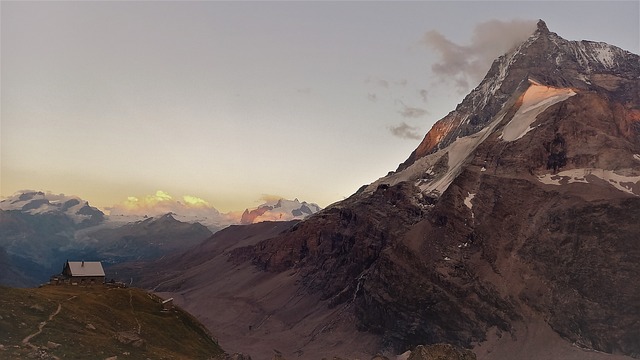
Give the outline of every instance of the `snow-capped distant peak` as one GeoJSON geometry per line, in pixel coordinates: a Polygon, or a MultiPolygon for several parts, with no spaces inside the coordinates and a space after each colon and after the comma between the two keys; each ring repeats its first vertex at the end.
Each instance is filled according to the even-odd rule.
{"type": "Polygon", "coordinates": [[[249,224],[264,221],[284,221],[296,219],[302,219],[321,210],[321,209],[316,203],[308,203],[305,201],[300,202],[297,198],[293,200],[289,200],[281,198],[280,199],[268,201],[254,209],[246,209],[242,215],[241,222],[243,224],[249,224]]]}
{"type": "Polygon", "coordinates": [[[27,190],[18,192],[7,198],[0,201],[0,210],[11,211],[18,211],[32,215],[54,213],[58,213],[63,214],[71,219],[77,224],[90,222],[95,224],[101,222],[104,218],[104,213],[98,209],[90,206],[88,202],[76,196],[69,196],[62,194],[55,194],[48,192],[27,190]]]}

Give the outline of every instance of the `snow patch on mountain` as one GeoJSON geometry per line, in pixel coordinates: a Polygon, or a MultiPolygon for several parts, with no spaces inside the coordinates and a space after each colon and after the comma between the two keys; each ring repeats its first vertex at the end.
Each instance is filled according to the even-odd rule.
{"type": "Polygon", "coordinates": [[[448,156],[448,160],[447,164],[449,169],[442,177],[431,182],[420,184],[419,186],[424,193],[433,193],[442,194],[459,174],[464,162],[473,152],[493,131],[496,126],[501,122],[506,113],[502,113],[494,119],[490,125],[482,130],[472,135],[459,138],[451,144],[438,152],[445,152],[448,156]]]}
{"type": "Polygon", "coordinates": [[[549,185],[564,185],[574,183],[602,184],[603,182],[619,190],[633,195],[640,196],[640,176],[620,174],[611,170],[588,168],[579,168],[559,172],[556,174],[547,174],[536,176],[539,182],[549,185]]]}
{"type": "Polygon", "coordinates": [[[579,63],[584,66],[590,72],[594,71],[596,67],[602,67],[606,69],[613,69],[617,64],[616,58],[621,55],[619,49],[605,43],[586,41],[579,42],[571,42],[571,48],[574,54],[578,59],[579,63]]]}
{"type": "Polygon", "coordinates": [[[528,88],[523,97],[523,103],[509,123],[504,128],[501,135],[501,139],[508,141],[514,141],[520,139],[533,129],[531,126],[535,121],[537,116],[553,105],[567,99],[576,94],[572,89],[562,88],[556,88],[542,85],[532,80],[528,80],[533,84],[528,88]]]}
{"type": "Polygon", "coordinates": [[[473,206],[472,201],[476,194],[474,193],[469,193],[465,199],[464,198],[464,203],[466,207],[468,207],[471,211],[471,217],[472,219],[476,217],[475,216],[473,210],[473,206]]]}
{"type": "Polygon", "coordinates": [[[464,204],[470,209],[472,209],[473,206],[471,201],[472,201],[476,194],[474,193],[469,193],[467,197],[464,200],[464,204]]]}
{"type": "Polygon", "coordinates": [[[380,184],[387,184],[392,186],[405,181],[413,181],[420,189],[423,194],[427,194],[431,196],[439,196],[444,192],[459,174],[465,161],[483,141],[494,132],[495,128],[500,124],[506,115],[504,107],[492,120],[485,128],[471,135],[458,138],[452,143],[446,147],[434,153],[424,156],[405,169],[401,171],[386,176],[369,185],[365,190],[367,192],[373,192],[380,184]],[[441,163],[444,156],[447,156],[446,171],[436,171],[437,164],[441,163]]]}
{"type": "MultiPolygon", "coordinates": [[[[498,72],[497,77],[487,78],[475,89],[471,93],[472,97],[473,109],[471,113],[476,113],[487,105],[490,99],[494,98],[496,94],[509,74],[509,69],[516,61],[520,55],[520,49],[525,45],[522,44],[512,52],[506,54],[500,57],[496,60],[498,67],[498,72]]],[[[461,123],[468,123],[471,114],[467,114],[467,119],[461,123]]]]}

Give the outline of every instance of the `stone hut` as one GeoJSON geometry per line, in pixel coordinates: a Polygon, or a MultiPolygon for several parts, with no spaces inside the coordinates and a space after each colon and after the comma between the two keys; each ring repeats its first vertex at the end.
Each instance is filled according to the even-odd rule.
{"type": "Polygon", "coordinates": [[[64,265],[61,277],[63,282],[67,283],[83,285],[98,284],[103,284],[105,281],[105,274],[101,262],[97,261],[67,261],[64,265]]]}

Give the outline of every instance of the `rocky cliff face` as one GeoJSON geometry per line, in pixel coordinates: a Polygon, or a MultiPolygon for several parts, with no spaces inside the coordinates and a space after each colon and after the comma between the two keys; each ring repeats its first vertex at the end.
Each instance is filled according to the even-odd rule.
{"type": "MultiPolygon", "coordinates": [[[[352,319],[357,328],[380,339],[375,346],[401,353],[420,344],[449,343],[478,350],[481,359],[535,358],[594,359],[606,357],[598,352],[640,358],[640,265],[640,108],[640,57],[603,43],[566,41],[540,23],[536,32],[518,48],[496,60],[483,82],[449,115],[436,124],[413,154],[397,171],[369,185],[351,197],[324,210],[276,236],[249,245],[233,248],[226,252],[233,267],[249,262],[273,277],[286,275],[296,287],[296,299],[317,297],[322,305],[352,319]],[[542,356],[540,343],[553,352],[542,356]]],[[[320,333],[336,331],[335,323],[319,323],[320,333]]]]}

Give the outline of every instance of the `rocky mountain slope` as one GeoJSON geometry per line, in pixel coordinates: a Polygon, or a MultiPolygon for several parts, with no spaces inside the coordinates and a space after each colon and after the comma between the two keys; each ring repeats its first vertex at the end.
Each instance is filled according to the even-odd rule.
{"type": "Polygon", "coordinates": [[[126,224],[120,227],[112,228],[103,228],[83,234],[81,241],[89,244],[88,249],[95,252],[97,257],[108,264],[115,264],[127,261],[144,259],[146,260],[155,259],[168,254],[195,246],[213,234],[207,227],[198,223],[187,223],[176,220],[172,214],[164,215],[126,224]]]}
{"type": "Polygon", "coordinates": [[[480,359],[611,359],[640,358],[640,224],[640,57],[605,43],[565,41],[540,22],[535,33],[523,44],[496,60],[484,80],[453,112],[437,123],[410,157],[396,171],[361,189],[358,193],[275,235],[243,241],[241,235],[194,267],[182,262],[179,268],[189,270],[175,277],[176,268],[166,261],[164,273],[175,275],[169,282],[160,272],[153,284],[157,291],[171,292],[210,328],[221,327],[220,341],[235,351],[260,352],[273,346],[286,355],[303,357],[404,352],[419,344],[449,343],[472,349],[480,359]],[[222,306],[231,310],[224,319],[210,316],[208,309],[222,306]]]}

